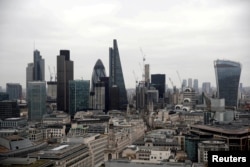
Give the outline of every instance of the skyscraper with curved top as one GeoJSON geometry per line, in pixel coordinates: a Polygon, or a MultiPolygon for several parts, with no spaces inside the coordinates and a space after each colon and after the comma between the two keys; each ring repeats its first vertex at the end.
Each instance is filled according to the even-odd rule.
{"type": "MultiPolygon", "coordinates": [[[[119,104],[120,108],[125,108],[128,103],[126,90],[124,80],[121,63],[119,53],[117,42],[117,41],[115,38],[113,41],[113,48],[110,47],[109,50],[109,67],[110,87],[111,88],[114,86],[117,86],[119,91],[119,104]]],[[[112,97],[110,97],[111,99],[109,100],[112,100],[112,97]]],[[[111,90],[113,89],[109,89],[111,90]]]]}
{"type": "Polygon", "coordinates": [[[99,82],[101,77],[106,77],[105,67],[104,66],[101,60],[99,59],[98,59],[95,65],[92,73],[91,86],[91,92],[94,92],[94,89],[96,82],[97,84],[98,80],[99,82]]]}
{"type": "Polygon", "coordinates": [[[216,77],[217,89],[217,97],[220,98],[224,98],[225,100],[225,105],[228,106],[232,106],[237,107],[238,101],[238,90],[241,72],[241,64],[237,62],[226,60],[215,60],[214,63],[215,73],[216,77]]]}

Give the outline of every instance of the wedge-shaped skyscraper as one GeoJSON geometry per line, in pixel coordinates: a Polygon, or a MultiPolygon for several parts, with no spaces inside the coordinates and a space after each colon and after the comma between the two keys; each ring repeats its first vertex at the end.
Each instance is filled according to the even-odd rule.
{"type": "MultiPolygon", "coordinates": [[[[124,80],[121,63],[119,53],[117,42],[114,38],[113,43],[113,48],[109,48],[109,71],[110,83],[110,87],[111,89],[114,85],[118,87],[119,93],[119,105],[120,109],[125,108],[128,103],[126,90],[124,80]]],[[[112,100],[112,98],[114,97],[110,97],[111,102],[112,100]]]]}
{"type": "Polygon", "coordinates": [[[239,82],[241,73],[241,65],[240,63],[226,60],[215,60],[214,63],[215,72],[217,85],[217,97],[220,98],[224,98],[225,100],[225,105],[233,107],[231,106],[237,107],[238,95],[239,82]]]}

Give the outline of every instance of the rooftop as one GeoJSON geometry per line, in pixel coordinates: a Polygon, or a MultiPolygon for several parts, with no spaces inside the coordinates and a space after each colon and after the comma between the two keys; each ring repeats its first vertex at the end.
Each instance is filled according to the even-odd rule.
{"type": "Polygon", "coordinates": [[[238,125],[228,124],[209,125],[199,125],[195,124],[197,125],[190,125],[191,128],[197,128],[210,131],[214,131],[226,134],[237,134],[235,135],[247,133],[249,132],[249,126],[238,125]]]}

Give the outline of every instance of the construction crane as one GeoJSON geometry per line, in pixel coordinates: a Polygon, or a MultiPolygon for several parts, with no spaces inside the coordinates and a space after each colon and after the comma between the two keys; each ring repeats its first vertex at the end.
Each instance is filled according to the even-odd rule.
{"type": "Polygon", "coordinates": [[[50,80],[51,82],[53,78],[52,75],[50,68],[50,66],[48,66],[49,71],[50,75],[50,80]]]}
{"type": "Polygon", "coordinates": [[[57,74],[55,68],[55,67],[54,65],[54,69],[55,81],[57,81],[57,74]]]}
{"type": "Polygon", "coordinates": [[[146,56],[143,52],[141,47],[140,49],[142,56],[143,63],[142,74],[142,80],[145,81],[145,66],[146,56]]]}
{"type": "Polygon", "coordinates": [[[183,91],[184,84],[183,84],[182,80],[178,71],[176,71],[181,85],[181,91],[183,91]]]}
{"type": "Polygon", "coordinates": [[[176,87],[170,77],[169,80],[173,88],[174,94],[176,91],[176,87]]]}
{"type": "Polygon", "coordinates": [[[133,73],[136,84],[137,86],[138,81],[138,77],[136,75],[134,71],[133,72],[133,73]]]}

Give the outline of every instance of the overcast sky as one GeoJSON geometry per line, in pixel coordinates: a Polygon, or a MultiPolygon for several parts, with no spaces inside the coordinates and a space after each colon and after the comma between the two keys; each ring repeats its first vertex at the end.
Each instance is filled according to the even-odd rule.
{"type": "Polygon", "coordinates": [[[125,82],[127,88],[135,87],[135,77],[142,78],[142,51],[146,58],[145,63],[150,64],[150,74],[166,74],[166,83],[171,87],[168,77],[172,79],[176,87],[181,86],[176,70],[182,79],[192,78],[199,79],[199,87],[204,82],[210,82],[216,87],[213,61],[217,59],[224,59],[236,61],[242,64],[241,82],[246,86],[250,86],[250,5],[249,0],[129,0],[7,0],[0,0],[0,86],[5,87],[8,82],[19,83],[25,86],[27,64],[33,61],[34,40],[36,49],[38,49],[45,60],[45,74],[46,80],[50,79],[48,65],[53,70],[56,65],[56,57],[61,49],[70,49],[71,58],[74,62],[74,79],[90,80],[94,65],[99,58],[103,61],[107,75],[109,70],[109,47],[112,46],[113,39],[117,39],[125,82]]]}

